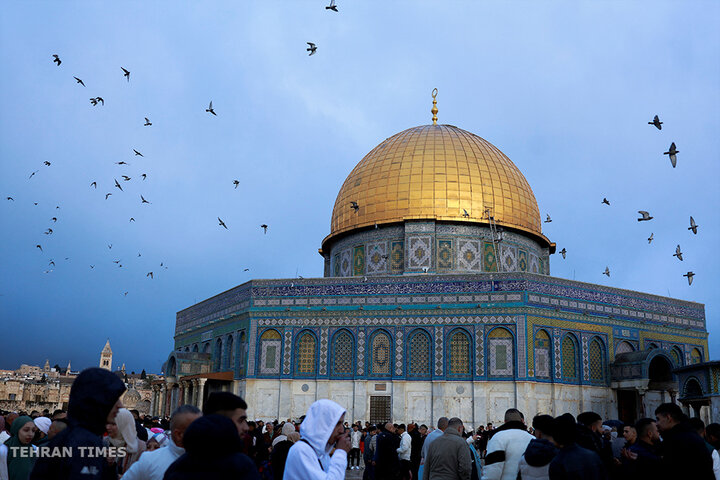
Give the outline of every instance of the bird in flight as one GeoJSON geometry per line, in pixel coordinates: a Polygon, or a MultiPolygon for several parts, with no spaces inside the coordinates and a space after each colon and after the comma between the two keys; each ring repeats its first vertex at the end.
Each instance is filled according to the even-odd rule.
{"type": "Polygon", "coordinates": [[[659,130],[661,131],[663,122],[661,122],[658,116],[659,115],[655,115],[652,121],[648,122],[648,124],[653,125],[659,130]]]}
{"type": "Polygon", "coordinates": [[[119,264],[121,261],[122,260],[116,260],[118,261],[113,261],[113,263],[119,264]]]}
{"type": "Polygon", "coordinates": [[[98,102],[96,98],[95,99],[94,97],[90,99],[91,104],[94,106],[96,106],[98,102]]]}
{"type": "Polygon", "coordinates": [[[53,230],[50,228],[49,228],[44,232],[42,232],[46,235],[50,235],[53,234],[53,230]]]}
{"type": "Polygon", "coordinates": [[[14,201],[13,197],[8,196],[8,197],[5,198],[9,201],[14,201]]]}
{"type": "Polygon", "coordinates": [[[218,217],[219,225],[225,228],[226,230],[227,228],[227,227],[225,223],[218,217]]]}
{"type": "Polygon", "coordinates": [[[336,5],[335,0],[331,0],[330,5],[325,7],[326,10],[331,10],[335,12],[338,12],[338,9],[336,5]]]}
{"type": "Polygon", "coordinates": [[[466,209],[463,209],[463,215],[462,215],[464,218],[468,218],[470,216],[466,209]]]}
{"type": "Polygon", "coordinates": [[[676,148],[676,146],[674,142],[672,142],[670,147],[668,151],[663,153],[669,156],[670,160],[673,167],[674,168],[676,167],[677,159],[676,155],[680,152],[676,148]]]}
{"type": "Polygon", "coordinates": [[[566,257],[566,255],[567,251],[566,248],[564,248],[558,253],[562,254],[563,259],[567,258],[566,257]]]}
{"type": "Polygon", "coordinates": [[[135,220],[132,216],[129,221],[131,222],[135,222],[135,220]]]}
{"type": "Polygon", "coordinates": [[[141,176],[143,180],[145,180],[147,176],[147,174],[142,174],[141,176]]]}
{"type": "Polygon", "coordinates": [[[96,101],[101,102],[104,107],[104,99],[101,97],[95,97],[96,101]]]}
{"type": "Polygon", "coordinates": [[[51,162],[47,161],[42,162],[45,164],[43,165],[50,166],[51,164],[51,162]]]}
{"type": "Polygon", "coordinates": [[[683,276],[688,278],[688,284],[691,285],[695,274],[691,271],[690,271],[683,275],[683,276]]]}
{"type": "Polygon", "coordinates": [[[637,219],[637,221],[648,221],[654,218],[655,217],[650,216],[650,214],[646,211],[638,211],[639,214],[643,216],[642,217],[637,219]]]}
{"type": "Polygon", "coordinates": [[[546,215],[546,221],[545,219],[544,223],[551,223],[552,221],[552,220],[549,214],[546,215]]]}
{"type": "Polygon", "coordinates": [[[94,269],[94,265],[90,265],[90,268],[93,269],[94,269]]]}
{"type": "Polygon", "coordinates": [[[37,248],[42,252],[43,250],[40,244],[39,244],[35,246],[37,247],[35,248],[37,248]]]}
{"type": "Polygon", "coordinates": [[[259,227],[263,228],[264,232],[264,234],[266,234],[268,227],[268,225],[267,224],[263,224],[259,227]]]}
{"type": "Polygon", "coordinates": [[[690,217],[690,227],[688,227],[688,230],[692,230],[694,234],[697,234],[697,230],[698,226],[694,220],[694,219],[691,215],[690,217]]]}
{"type": "Polygon", "coordinates": [[[233,182],[231,183],[233,183],[235,187],[234,186],[235,190],[239,185],[240,182],[237,180],[233,180],[233,182]]]}
{"type": "Polygon", "coordinates": [[[110,249],[112,249],[112,244],[109,244],[108,247],[110,249]]]}
{"type": "Polygon", "coordinates": [[[149,278],[154,279],[154,277],[153,272],[148,272],[146,275],[146,277],[151,277],[149,278]]]}
{"type": "Polygon", "coordinates": [[[305,50],[309,52],[309,56],[315,55],[317,48],[315,44],[311,42],[305,42],[310,46],[305,50]]]}
{"type": "Polygon", "coordinates": [[[680,245],[677,245],[675,252],[677,253],[673,254],[673,256],[675,256],[681,261],[683,261],[683,259],[680,245]]]}
{"type": "Polygon", "coordinates": [[[359,206],[357,202],[355,201],[351,201],[350,204],[351,208],[355,210],[356,214],[358,212],[359,208],[359,206]]]}
{"type": "Polygon", "coordinates": [[[124,296],[127,296],[129,292],[125,291],[127,292],[124,292],[124,296]]]}
{"type": "Polygon", "coordinates": [[[129,71],[123,67],[121,67],[122,71],[124,72],[123,75],[124,76],[126,77],[128,82],[129,82],[130,78],[130,71],[129,71]]]}
{"type": "Polygon", "coordinates": [[[145,199],[144,198],[141,194],[141,204],[148,203],[146,204],[150,204],[150,202],[145,199]]]}
{"type": "Polygon", "coordinates": [[[55,262],[51,259],[51,260],[48,265],[49,266],[55,266],[55,262]]]}
{"type": "Polygon", "coordinates": [[[143,157],[145,156],[138,151],[134,149],[133,148],[133,152],[135,153],[135,156],[139,156],[143,157]]]}
{"type": "Polygon", "coordinates": [[[115,178],[114,180],[115,186],[122,191],[123,191],[122,187],[121,186],[115,178]]]}
{"type": "Polygon", "coordinates": [[[651,244],[654,238],[654,233],[651,233],[650,237],[648,237],[648,244],[651,244]]]}
{"type": "Polygon", "coordinates": [[[74,76],[73,78],[76,80],[76,83],[80,84],[84,87],[86,87],[83,81],[79,78],[74,76]]]}
{"type": "Polygon", "coordinates": [[[217,116],[214,110],[212,103],[212,101],[210,101],[208,108],[207,107],[206,112],[208,112],[216,116],[217,116]]]}
{"type": "Polygon", "coordinates": [[[608,200],[606,200],[608,199],[604,197],[601,203],[604,204],[608,205],[609,207],[610,203],[608,200]]]}
{"type": "Polygon", "coordinates": [[[107,201],[108,197],[112,195],[112,193],[106,193],[105,198],[107,201]]]}
{"type": "Polygon", "coordinates": [[[39,172],[39,170],[35,170],[37,171],[32,172],[30,176],[29,177],[30,180],[35,174],[39,172]]]}
{"type": "Polygon", "coordinates": [[[122,177],[124,181],[128,181],[131,180],[131,177],[124,175],[122,175],[122,177]]]}
{"type": "Polygon", "coordinates": [[[122,165],[130,165],[126,162],[122,161],[118,162],[115,162],[115,164],[122,165]]]}
{"type": "Polygon", "coordinates": [[[609,267],[606,266],[606,268],[604,272],[602,273],[604,274],[609,277],[610,277],[610,272],[609,267]]]}
{"type": "Polygon", "coordinates": [[[249,268],[246,268],[242,271],[249,271],[249,268]]]}
{"type": "Polygon", "coordinates": [[[144,117],[145,121],[144,125],[142,126],[150,126],[153,124],[149,121],[148,117],[144,117]]]}
{"type": "Polygon", "coordinates": [[[62,62],[57,54],[54,54],[53,57],[54,58],[53,62],[57,64],[59,67],[62,62]]]}

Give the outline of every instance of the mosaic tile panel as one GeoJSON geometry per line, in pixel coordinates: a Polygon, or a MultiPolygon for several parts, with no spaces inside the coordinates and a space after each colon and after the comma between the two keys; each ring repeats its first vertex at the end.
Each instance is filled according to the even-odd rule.
{"type": "Polygon", "coordinates": [[[357,371],[358,375],[362,376],[364,375],[365,355],[365,338],[366,334],[364,329],[360,329],[358,332],[357,349],[357,371]]]}
{"type": "Polygon", "coordinates": [[[432,236],[414,236],[412,237],[408,237],[408,254],[407,263],[409,269],[414,270],[425,268],[431,268],[432,250],[432,236]]]}
{"type": "MultiPolygon", "coordinates": [[[[588,348],[589,378],[592,382],[601,382],[605,380],[604,371],[604,364],[605,362],[602,347],[597,339],[593,339],[590,343],[588,348]]],[[[676,356],[677,352],[675,352],[676,356]]]]}
{"type": "Polygon", "coordinates": [[[535,365],[534,376],[537,378],[550,378],[550,345],[551,339],[545,330],[540,330],[535,334],[534,349],[534,361],[535,365]]]}
{"type": "Polygon", "coordinates": [[[261,340],[261,356],[260,373],[264,375],[276,375],[280,373],[280,365],[281,343],[280,339],[275,340],[261,340]]]}
{"type": "Polygon", "coordinates": [[[475,343],[476,365],[476,375],[480,376],[484,376],[484,360],[483,341],[484,343],[483,327],[480,325],[475,325],[475,343]]]}
{"type": "Polygon", "coordinates": [[[513,368],[513,346],[511,338],[490,338],[488,341],[488,346],[490,353],[489,359],[490,361],[490,375],[497,377],[510,377],[514,375],[513,368]]]}
{"type": "Polygon", "coordinates": [[[341,265],[340,254],[337,254],[333,256],[333,276],[338,278],[341,274],[341,265]]]}
{"type": "Polygon", "coordinates": [[[440,326],[435,326],[435,375],[443,375],[443,328],[440,326]]]}
{"type": "Polygon", "coordinates": [[[502,271],[509,272],[517,270],[517,249],[501,243],[500,248],[501,263],[502,271]]]}
{"type": "Polygon", "coordinates": [[[572,336],[567,334],[563,339],[562,344],[562,378],[572,380],[578,378],[577,371],[577,345],[572,336]]]}
{"type": "Polygon", "coordinates": [[[582,343],[582,353],[583,375],[583,379],[588,382],[589,378],[589,367],[588,344],[588,335],[583,333],[581,341],[582,343]]]}
{"type": "Polygon", "coordinates": [[[296,369],[297,373],[303,375],[314,374],[316,370],[316,339],[312,334],[305,332],[298,341],[297,360],[297,365],[296,369]]]}
{"type": "Polygon", "coordinates": [[[470,351],[470,339],[463,331],[457,331],[451,336],[449,344],[448,375],[469,375],[470,373],[471,360],[470,351]]]}
{"type": "Polygon", "coordinates": [[[527,271],[528,267],[528,259],[527,252],[524,250],[518,250],[518,270],[523,272],[527,271]]]}
{"type": "Polygon", "coordinates": [[[371,352],[371,374],[376,375],[388,375],[391,373],[392,353],[390,349],[391,347],[391,342],[389,337],[385,332],[380,332],[372,337],[371,352]]]}
{"type": "Polygon", "coordinates": [[[284,350],[283,369],[283,373],[287,375],[291,374],[291,368],[292,348],[291,350],[293,332],[289,329],[284,332],[284,350]]]}
{"type": "Polygon", "coordinates": [[[555,378],[559,380],[562,376],[562,364],[561,349],[560,330],[556,328],[557,329],[553,329],[553,341],[554,345],[553,349],[554,355],[554,362],[555,378]]]}
{"type": "Polygon", "coordinates": [[[387,242],[377,242],[375,243],[371,243],[367,245],[367,257],[366,261],[367,265],[367,273],[370,274],[384,273],[388,271],[388,263],[387,242]]]}
{"type": "Polygon", "coordinates": [[[532,273],[539,273],[538,261],[538,257],[536,255],[532,254],[530,256],[529,271],[532,273]]]}
{"type": "Polygon", "coordinates": [[[516,318],[517,332],[517,342],[518,350],[517,354],[518,360],[518,378],[525,378],[527,375],[526,369],[527,367],[527,361],[526,357],[527,351],[526,324],[526,320],[525,316],[520,316],[516,318]]]}
{"type": "Polygon", "coordinates": [[[403,371],[403,332],[400,328],[396,331],[395,348],[395,375],[402,375],[403,371]]]}
{"type": "Polygon", "coordinates": [[[440,271],[440,269],[448,270],[453,268],[453,257],[452,240],[438,240],[437,244],[437,267],[440,271]]]}
{"type": "Polygon", "coordinates": [[[353,353],[353,337],[346,331],[341,331],[335,335],[333,342],[332,373],[338,375],[351,375],[353,372],[353,361],[352,357],[353,353]]]}
{"type": "Polygon", "coordinates": [[[341,252],[340,265],[340,276],[350,276],[352,269],[352,265],[351,250],[346,250],[341,252]]]}
{"type": "Polygon", "coordinates": [[[390,262],[390,269],[392,274],[398,274],[403,273],[404,269],[404,241],[395,241],[391,243],[390,262]]]}
{"type": "Polygon", "coordinates": [[[319,375],[327,375],[328,353],[328,328],[321,328],[320,333],[320,345],[319,368],[319,375]]]}
{"type": "Polygon", "coordinates": [[[457,261],[458,269],[467,271],[480,272],[482,268],[482,256],[480,250],[480,242],[477,241],[460,239],[458,240],[457,257],[457,261]]]}
{"type": "Polygon", "coordinates": [[[483,242],[482,246],[483,250],[483,272],[497,272],[497,261],[494,244],[491,242],[483,242]]]}
{"type": "Polygon", "coordinates": [[[365,245],[353,247],[353,275],[357,276],[365,274],[365,245]]]}

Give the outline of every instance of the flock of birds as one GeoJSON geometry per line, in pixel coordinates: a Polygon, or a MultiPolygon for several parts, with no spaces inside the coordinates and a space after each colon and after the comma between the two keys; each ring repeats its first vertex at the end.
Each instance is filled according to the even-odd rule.
{"type": "MultiPolygon", "coordinates": [[[[668,155],[673,168],[677,167],[677,155],[679,151],[673,141],[668,150],[662,154],[668,155]]],[[[651,221],[654,217],[647,211],[639,210],[640,217],[636,219],[638,222],[651,221]]],[[[695,221],[692,215],[690,217],[688,230],[692,231],[693,234],[697,234],[699,225],[695,221]]],[[[662,130],[663,122],[659,120],[659,115],[655,115],[652,121],[647,124],[655,126],[658,130],[662,130]]],[[[681,246],[677,244],[674,255],[679,261],[683,261],[681,246]]],[[[689,271],[682,276],[687,277],[688,285],[692,285],[694,275],[694,271],[689,271]]],[[[610,270],[607,265],[602,273],[610,278],[610,270]]],[[[559,251],[559,252],[565,260],[567,253],[566,247],[559,251]]],[[[605,196],[600,204],[610,206],[610,202],[605,196]]],[[[650,235],[647,239],[650,245],[654,239],[654,234],[652,231],[650,235]]],[[[544,223],[552,223],[551,215],[546,214],[546,218],[544,223]]]]}

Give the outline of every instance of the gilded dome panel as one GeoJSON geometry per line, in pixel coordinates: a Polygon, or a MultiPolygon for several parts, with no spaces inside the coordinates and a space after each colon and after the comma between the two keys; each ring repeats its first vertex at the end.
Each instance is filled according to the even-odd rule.
{"type": "Polygon", "coordinates": [[[475,223],[488,223],[488,209],[498,225],[515,228],[542,237],[540,213],[533,192],[525,178],[512,161],[493,145],[478,136],[450,125],[426,125],[408,129],[385,140],[365,156],[347,177],[336,199],[331,220],[331,232],[324,243],[332,237],[357,228],[416,219],[429,219],[475,223]],[[352,207],[354,201],[358,209],[352,207]]]}

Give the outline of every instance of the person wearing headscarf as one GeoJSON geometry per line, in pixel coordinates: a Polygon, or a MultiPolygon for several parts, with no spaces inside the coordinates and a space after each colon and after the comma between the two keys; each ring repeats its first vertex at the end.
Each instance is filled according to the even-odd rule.
{"type": "Polygon", "coordinates": [[[146,443],[146,451],[153,451],[158,449],[166,445],[169,437],[166,432],[162,431],[162,432],[152,434],[146,443]]]}
{"type": "Polygon", "coordinates": [[[283,435],[277,436],[278,439],[282,438],[283,439],[274,444],[270,459],[271,463],[273,476],[274,480],[282,480],[289,451],[293,444],[300,440],[300,435],[291,423],[285,423],[283,426],[283,435]],[[287,425],[291,426],[286,429],[287,425]]]}
{"type": "Polygon", "coordinates": [[[15,419],[11,427],[11,436],[0,448],[0,480],[28,480],[34,465],[37,457],[33,452],[34,447],[31,443],[37,430],[32,418],[28,416],[22,416],[15,419]]]}
{"type": "Polygon", "coordinates": [[[295,427],[291,422],[287,422],[283,424],[281,431],[281,435],[278,435],[272,442],[273,449],[279,442],[286,441],[290,433],[297,432],[295,427]]]}
{"type": "Polygon", "coordinates": [[[108,461],[116,466],[118,474],[123,474],[129,469],[131,465],[137,461],[140,456],[146,449],[146,443],[138,438],[134,418],[131,412],[124,408],[120,408],[114,422],[108,422],[108,436],[105,440],[106,446],[115,447],[117,455],[109,456],[108,461]]]}
{"type": "Polygon", "coordinates": [[[48,437],[48,432],[52,422],[48,417],[36,417],[33,421],[37,429],[36,437],[33,443],[38,446],[42,446],[46,445],[49,441],[48,437]]]}
{"type": "Polygon", "coordinates": [[[68,427],[54,437],[47,446],[51,449],[71,448],[71,456],[47,456],[38,458],[29,480],[65,480],[81,478],[85,480],[101,480],[109,469],[106,459],[98,455],[82,455],[89,449],[103,448],[101,436],[105,430],[106,423],[113,420],[122,404],[119,398],[125,390],[125,384],[112,372],[97,367],[84,370],[75,379],[71,388],[67,415],[68,427]]]}
{"type": "Polygon", "coordinates": [[[301,440],[295,443],[289,450],[284,473],[284,480],[304,480],[311,479],[344,480],[347,463],[347,455],[351,446],[351,442],[343,424],[346,412],[344,408],[329,399],[321,399],[311,405],[300,428],[301,440]]]}

